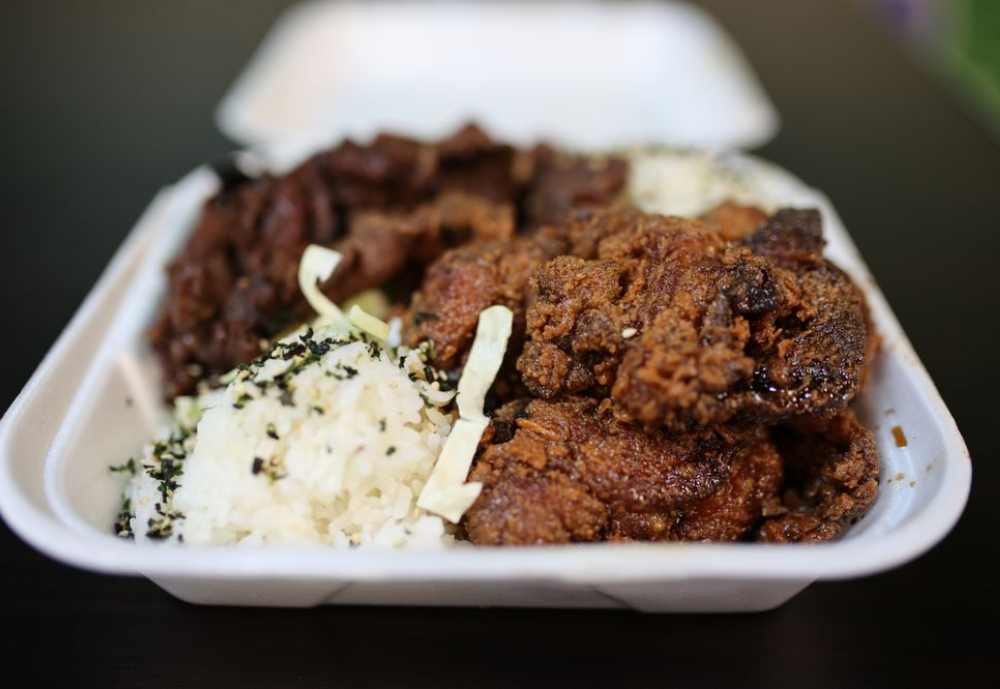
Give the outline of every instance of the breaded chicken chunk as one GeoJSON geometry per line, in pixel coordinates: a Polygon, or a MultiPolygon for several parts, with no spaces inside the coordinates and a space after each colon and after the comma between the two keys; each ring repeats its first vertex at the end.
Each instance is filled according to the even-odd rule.
{"type": "Polygon", "coordinates": [[[611,396],[620,419],[637,421],[651,428],[663,426],[676,432],[738,421],[775,422],[787,417],[840,411],[856,396],[873,349],[864,296],[843,272],[823,258],[820,218],[816,211],[781,210],[743,242],[728,242],[696,220],[650,215],[629,209],[598,212],[569,230],[571,244],[583,253],[594,246],[594,258],[559,256],[538,269],[529,284],[526,345],[517,365],[530,394],[550,400],[565,395],[611,396]]]}
{"type": "Polygon", "coordinates": [[[479,498],[468,511],[463,522],[470,540],[479,544],[531,544],[610,540],[737,540],[749,534],[765,512],[777,504],[781,475],[781,461],[763,430],[740,431],[716,430],[674,436],[663,432],[649,432],[619,421],[595,399],[570,398],[553,403],[542,400],[520,401],[505,405],[497,414],[485,448],[471,472],[470,479],[485,484],[479,498]]]}

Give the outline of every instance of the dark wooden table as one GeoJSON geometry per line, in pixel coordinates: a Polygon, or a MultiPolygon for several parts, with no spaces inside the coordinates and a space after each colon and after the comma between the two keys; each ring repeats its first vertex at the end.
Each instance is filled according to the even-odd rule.
{"type": "MultiPolygon", "coordinates": [[[[957,529],[934,551],[905,567],[860,581],[816,583],[778,611],[754,616],[644,616],[630,613],[458,609],[332,608],[299,611],[201,608],[178,603],[146,580],[98,576],[58,565],[31,550],[0,525],[0,612],[5,639],[0,645],[5,670],[25,669],[36,686],[181,687],[221,682],[241,687],[392,686],[668,686],[760,685],[769,687],[978,686],[997,682],[993,640],[1000,617],[993,565],[1000,553],[992,530],[1000,497],[995,389],[1000,388],[994,324],[1000,311],[1000,147],[941,83],[926,73],[853,2],[739,2],[707,2],[746,51],[784,118],[781,134],[760,151],[831,195],[964,433],[977,466],[972,499],[957,529]]],[[[0,406],[7,407],[70,317],[156,188],[234,147],[213,128],[212,109],[284,3],[91,2],[4,3],[0,12],[0,79],[3,94],[0,179],[0,258],[0,311],[10,320],[4,329],[0,406]]]]}

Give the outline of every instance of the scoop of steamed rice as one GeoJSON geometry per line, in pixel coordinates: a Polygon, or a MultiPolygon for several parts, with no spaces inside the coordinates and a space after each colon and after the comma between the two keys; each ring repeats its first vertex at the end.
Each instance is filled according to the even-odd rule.
{"type": "Polygon", "coordinates": [[[364,334],[336,324],[300,332],[283,341],[265,358],[239,371],[227,387],[204,396],[198,401],[201,413],[196,430],[179,445],[151,444],[126,494],[133,510],[132,529],[138,538],[155,528],[153,538],[196,544],[323,544],[332,546],[437,547],[454,541],[441,518],[418,508],[416,502],[450,431],[455,415],[446,411],[455,393],[441,390],[445,376],[426,367],[418,352],[395,354],[364,334]]]}

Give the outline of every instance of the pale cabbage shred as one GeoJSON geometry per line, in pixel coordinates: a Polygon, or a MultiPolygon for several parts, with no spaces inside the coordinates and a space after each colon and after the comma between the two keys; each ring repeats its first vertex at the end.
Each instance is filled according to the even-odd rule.
{"type": "Polygon", "coordinates": [[[457,403],[459,414],[431,475],[424,487],[417,502],[419,507],[442,516],[456,524],[480,494],[482,486],[478,483],[465,483],[480,439],[489,422],[484,412],[485,397],[496,376],[502,362],[511,332],[513,315],[509,308],[497,305],[489,307],[480,313],[476,335],[464,370],[458,385],[457,403]]]}

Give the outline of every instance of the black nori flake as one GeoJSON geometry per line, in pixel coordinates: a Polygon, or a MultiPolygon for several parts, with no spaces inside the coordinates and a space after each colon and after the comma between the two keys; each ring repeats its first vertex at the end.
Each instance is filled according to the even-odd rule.
{"type": "Polygon", "coordinates": [[[310,357],[321,357],[330,351],[332,340],[325,340],[320,342],[312,341],[307,342],[306,345],[309,351],[310,357]]]}
{"type": "Polygon", "coordinates": [[[175,479],[183,474],[183,466],[180,460],[172,458],[157,458],[160,459],[159,466],[151,465],[143,465],[148,475],[159,482],[158,490],[161,494],[163,500],[167,501],[173,492],[179,485],[175,479]]]}
{"type": "Polygon", "coordinates": [[[301,343],[285,343],[284,350],[281,355],[281,359],[288,361],[301,354],[305,353],[307,350],[301,343]]]}
{"type": "Polygon", "coordinates": [[[240,410],[244,408],[247,403],[256,399],[251,395],[247,393],[242,393],[238,398],[234,404],[232,405],[235,409],[240,410]]]}
{"type": "Polygon", "coordinates": [[[265,474],[270,481],[273,482],[284,478],[288,475],[281,471],[283,468],[280,461],[275,458],[271,458],[270,460],[266,460],[260,457],[254,457],[251,469],[253,475],[265,474]]]}
{"type": "Polygon", "coordinates": [[[440,382],[440,390],[444,391],[448,391],[456,389],[462,373],[462,369],[452,369],[444,372],[444,380],[440,382]]]}
{"type": "Polygon", "coordinates": [[[280,439],[277,433],[275,424],[269,423],[266,428],[266,432],[267,436],[274,440],[280,439]]]}
{"type": "Polygon", "coordinates": [[[387,423],[387,419],[383,418],[379,420],[379,428],[380,432],[384,432],[386,431],[387,423]]]}
{"type": "Polygon", "coordinates": [[[116,473],[127,473],[133,476],[135,476],[137,470],[136,468],[136,464],[133,458],[129,458],[127,462],[120,465],[113,465],[109,466],[109,471],[116,473]]]}
{"type": "Polygon", "coordinates": [[[184,514],[178,511],[172,510],[163,511],[162,505],[156,504],[156,512],[161,515],[159,518],[150,518],[147,522],[148,529],[146,534],[147,538],[154,540],[163,540],[170,537],[173,533],[174,524],[176,520],[185,518],[184,514]]]}
{"type": "Polygon", "coordinates": [[[150,518],[147,523],[147,530],[146,537],[153,540],[163,540],[169,538],[173,532],[173,521],[165,517],[158,518],[150,518]]]}
{"type": "MultiPolygon", "coordinates": [[[[158,517],[149,520],[147,536],[155,540],[161,540],[169,537],[173,532],[173,520],[185,518],[183,514],[171,508],[173,493],[179,486],[178,478],[183,474],[183,462],[189,453],[184,443],[196,433],[193,429],[177,427],[166,440],[160,440],[153,443],[151,452],[153,464],[142,464],[131,458],[123,465],[111,467],[111,471],[128,471],[134,475],[141,468],[153,479],[157,481],[161,500],[153,506],[158,517]]],[[[114,530],[117,535],[125,537],[132,537],[128,520],[135,518],[129,502],[126,498],[114,524],[114,530]]]]}
{"type": "Polygon", "coordinates": [[[396,447],[394,446],[389,446],[386,451],[386,456],[390,456],[394,454],[396,451],[396,447]]]}
{"type": "Polygon", "coordinates": [[[324,415],[326,410],[322,407],[317,405],[313,405],[310,410],[320,415],[324,415]]]}
{"type": "Polygon", "coordinates": [[[113,524],[113,532],[116,536],[129,539],[134,539],[134,534],[131,527],[131,521],[135,515],[131,508],[131,503],[128,498],[124,498],[119,511],[113,524]]]}

